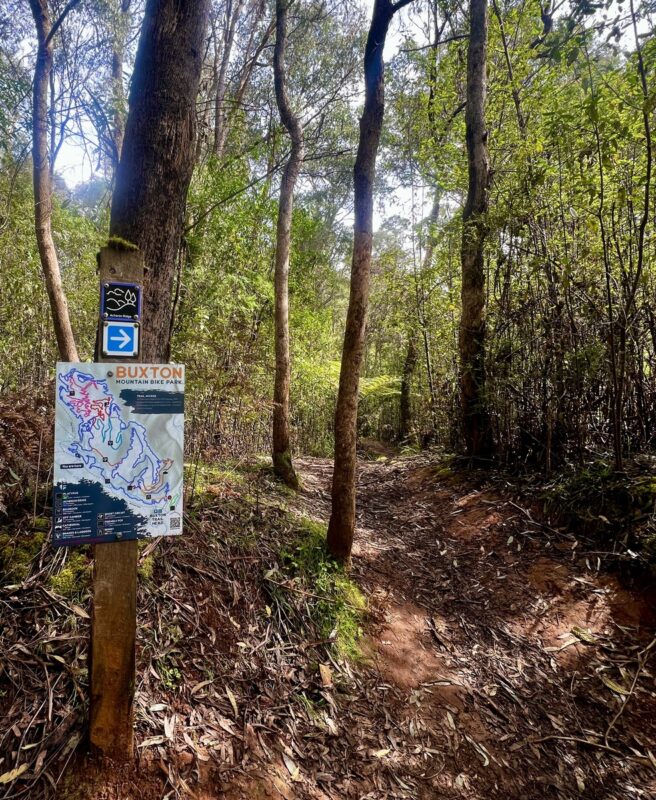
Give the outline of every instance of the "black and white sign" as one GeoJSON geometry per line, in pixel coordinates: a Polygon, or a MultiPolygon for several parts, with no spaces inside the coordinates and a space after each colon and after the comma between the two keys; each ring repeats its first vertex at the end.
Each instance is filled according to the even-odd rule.
{"type": "Polygon", "coordinates": [[[139,320],[141,315],[141,287],[136,284],[115,282],[101,285],[101,314],[104,319],[139,320]]]}

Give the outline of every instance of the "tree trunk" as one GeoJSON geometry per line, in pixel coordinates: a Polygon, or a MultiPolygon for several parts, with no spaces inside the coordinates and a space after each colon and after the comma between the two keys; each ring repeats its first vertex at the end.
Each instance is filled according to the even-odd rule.
{"type": "Polygon", "coordinates": [[[47,0],[29,0],[36,27],[38,46],[33,88],[33,183],[35,214],[35,231],[53,322],[59,353],[62,360],[75,362],[79,359],[70,321],[67,302],[62,283],[60,269],[51,229],[52,206],[51,195],[52,191],[50,165],[48,155],[48,90],[52,71],[53,49],[52,36],[56,28],[52,25],[47,0]]]}
{"type": "Polygon", "coordinates": [[[112,90],[112,105],[113,143],[114,147],[112,171],[114,177],[120,159],[123,143],[125,123],[125,97],[123,83],[123,64],[125,52],[125,47],[129,24],[129,15],[131,0],[121,0],[118,17],[114,22],[116,27],[113,33],[111,70],[112,90]]]}
{"type": "Polygon", "coordinates": [[[184,208],[195,159],[196,103],[208,14],[209,0],[148,0],[132,81],[124,140],[111,207],[110,236],[117,237],[137,246],[144,254],[146,270],[143,311],[142,361],[160,361],[169,359],[172,293],[177,259],[184,225],[184,208]]]}
{"type": "Polygon", "coordinates": [[[299,120],[292,110],[288,95],[284,60],[287,41],[287,12],[290,0],[276,0],[276,42],[273,61],[276,98],[281,120],[291,139],[291,152],[283,173],[280,190],[275,263],[275,354],[276,360],[273,417],[273,461],[274,471],[289,487],[298,488],[298,479],[292,464],[290,445],[289,420],[290,366],[288,278],[294,190],[304,155],[303,131],[299,120]]]}
{"type": "Polygon", "coordinates": [[[226,10],[226,16],[223,40],[223,46],[220,64],[216,79],[215,108],[215,131],[213,151],[218,159],[222,158],[226,137],[226,118],[224,106],[227,84],[227,72],[230,61],[236,25],[245,0],[237,0],[234,7],[232,0],[228,0],[226,10]]]}
{"type": "Polygon", "coordinates": [[[400,397],[399,441],[406,442],[409,438],[411,431],[412,414],[411,399],[411,384],[417,361],[417,352],[415,338],[413,333],[410,333],[408,341],[408,346],[402,374],[400,397]]]}
{"type": "Polygon", "coordinates": [[[468,45],[466,131],[469,179],[468,193],[464,210],[461,254],[462,268],[462,311],[459,341],[462,423],[466,452],[474,460],[484,459],[492,453],[492,439],[485,395],[485,287],[484,246],[487,229],[488,198],[490,177],[485,116],[487,45],[487,0],[471,0],[470,13],[470,36],[468,45]]]}
{"type": "Polygon", "coordinates": [[[389,0],[375,0],[364,56],[365,102],[360,124],[359,144],[354,169],[354,235],[350,290],[335,416],[335,455],[332,490],[332,507],[327,540],[328,549],[332,556],[345,565],[349,565],[355,526],[357,417],[359,380],[365,341],[372,247],[373,201],[373,185],[376,159],[384,113],[384,72],[383,51],[390,22],[395,12],[410,1],[404,0],[392,4],[389,0]]]}
{"type": "MultiPolygon", "coordinates": [[[[210,0],[148,0],[133,74],[129,111],[111,210],[109,251],[137,247],[140,252],[121,253],[123,266],[115,269],[120,278],[139,281],[145,264],[143,299],[141,362],[161,362],[169,359],[172,294],[176,263],[184,222],[184,208],[195,157],[195,108],[210,0]]],[[[95,550],[92,617],[90,743],[112,758],[125,760],[131,758],[134,687],[137,541],[96,545],[95,550]]]]}
{"type": "Polygon", "coordinates": [[[426,320],[425,307],[426,300],[423,283],[423,275],[431,266],[436,240],[435,227],[439,218],[440,202],[440,193],[438,189],[435,195],[428,220],[428,232],[423,260],[418,273],[415,265],[414,274],[416,307],[418,321],[422,337],[425,362],[430,401],[430,409],[432,429],[430,433],[431,438],[435,437],[438,428],[437,413],[438,406],[430,347],[428,325],[426,320]]]}

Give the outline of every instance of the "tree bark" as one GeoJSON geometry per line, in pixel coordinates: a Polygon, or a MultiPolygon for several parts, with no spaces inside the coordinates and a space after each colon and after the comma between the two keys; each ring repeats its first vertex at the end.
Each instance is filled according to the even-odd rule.
{"type": "Polygon", "coordinates": [[[245,0],[237,0],[233,8],[233,0],[228,0],[226,8],[226,16],[223,39],[223,46],[219,68],[216,77],[215,108],[215,130],[213,151],[218,159],[222,158],[226,137],[226,118],[224,104],[227,86],[227,72],[230,61],[236,26],[245,0]]]}
{"type": "MultiPolygon", "coordinates": [[[[75,362],[79,360],[77,349],[70,321],[67,302],[63,287],[58,259],[51,228],[52,208],[52,193],[51,174],[48,153],[48,89],[52,73],[53,51],[52,37],[56,29],[51,20],[47,0],[29,0],[36,27],[38,46],[33,88],[33,144],[32,148],[34,205],[35,209],[35,231],[52,317],[59,354],[62,360],[75,362]]],[[[55,24],[60,25],[63,16],[55,24]]]]}
{"type": "Polygon", "coordinates": [[[123,65],[125,53],[125,47],[129,23],[129,16],[131,0],[121,0],[118,17],[114,22],[116,27],[113,33],[111,69],[112,93],[112,118],[113,130],[112,134],[114,148],[112,174],[115,175],[122,151],[125,125],[125,96],[123,82],[123,65]]]}
{"type": "Polygon", "coordinates": [[[492,453],[492,441],[489,416],[486,408],[485,387],[485,283],[484,246],[487,229],[487,216],[490,177],[485,116],[487,47],[487,0],[470,0],[470,35],[468,47],[467,80],[466,133],[469,179],[468,192],[464,210],[461,254],[462,270],[462,311],[459,340],[462,428],[467,455],[474,460],[484,459],[492,453]]]}
{"type": "Polygon", "coordinates": [[[429,334],[425,311],[426,300],[423,283],[423,275],[431,266],[436,240],[435,227],[439,218],[440,202],[440,194],[438,189],[435,195],[427,223],[428,231],[422,263],[418,272],[415,265],[414,273],[415,295],[418,322],[421,331],[430,401],[430,409],[432,429],[430,433],[432,439],[435,436],[438,428],[437,415],[438,404],[434,378],[434,374],[430,349],[429,334]]]}
{"type": "Polygon", "coordinates": [[[210,0],[148,0],[135,65],[129,101],[129,112],[111,207],[110,236],[125,240],[139,248],[144,254],[146,274],[144,283],[142,361],[164,361],[169,359],[172,293],[177,259],[184,225],[185,202],[195,160],[196,102],[210,0]]]}
{"type": "Polygon", "coordinates": [[[354,167],[354,235],[350,290],[335,416],[335,456],[332,489],[332,510],[328,529],[327,546],[331,555],[345,565],[349,565],[355,526],[357,415],[360,372],[365,342],[371,264],[373,223],[373,187],[376,160],[384,114],[384,72],[383,51],[389,25],[394,13],[410,1],[404,0],[394,3],[389,0],[375,0],[364,56],[365,102],[360,124],[359,144],[354,167]]]}
{"type": "Polygon", "coordinates": [[[417,360],[417,349],[414,335],[411,331],[409,335],[406,356],[404,363],[402,375],[400,395],[400,412],[399,433],[398,437],[400,442],[407,442],[411,433],[412,415],[411,392],[412,377],[416,368],[417,360]]]}
{"type": "MultiPolygon", "coordinates": [[[[141,362],[161,362],[169,359],[172,294],[176,262],[183,230],[185,202],[195,159],[195,107],[210,0],[148,0],[133,74],[129,111],[112,204],[110,226],[110,246],[101,252],[101,273],[139,282],[144,269],[141,362]],[[104,256],[113,250],[119,253],[113,262],[105,265],[104,256]]],[[[90,744],[112,758],[126,760],[132,756],[132,726],[134,687],[137,545],[136,541],[96,545],[92,616],[90,744]]]]}
{"type": "Polygon", "coordinates": [[[287,90],[287,81],[284,61],[287,41],[287,13],[290,0],[276,0],[276,40],[273,63],[276,98],[281,120],[291,138],[291,152],[284,169],[281,183],[277,227],[275,267],[275,355],[276,359],[273,416],[273,460],[274,472],[291,488],[298,488],[298,478],[292,464],[290,445],[289,415],[290,372],[289,317],[288,279],[294,190],[304,156],[303,130],[299,120],[292,110],[287,90]]]}

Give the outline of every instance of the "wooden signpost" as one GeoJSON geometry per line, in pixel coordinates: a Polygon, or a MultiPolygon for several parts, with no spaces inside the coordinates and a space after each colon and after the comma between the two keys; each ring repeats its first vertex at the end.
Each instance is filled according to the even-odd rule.
{"type": "MultiPolygon", "coordinates": [[[[94,548],[93,596],[90,660],[90,743],[92,748],[116,760],[127,760],[133,757],[133,708],[135,685],[136,603],[138,542],[133,540],[98,544],[94,548]]],[[[106,247],[100,250],[100,286],[117,282],[143,286],[144,264],[142,253],[137,250],[119,250],[106,247]]],[[[96,357],[96,361],[115,361],[116,355],[103,356],[103,343],[105,328],[108,323],[101,315],[96,357]]],[[[127,359],[128,363],[139,362],[138,354],[127,359]]],[[[122,341],[119,331],[114,344],[119,347],[122,341]]],[[[137,328],[141,320],[133,320],[137,328]]]]}
{"type": "Polygon", "coordinates": [[[102,248],[99,259],[101,288],[96,363],[58,362],[56,369],[52,544],[58,546],[94,545],[93,597],[89,662],[90,684],[90,741],[91,749],[120,762],[133,758],[133,712],[135,681],[136,608],[138,539],[183,534],[184,424],[184,364],[141,364],[142,288],[145,264],[140,251],[123,246],[102,248]]]}

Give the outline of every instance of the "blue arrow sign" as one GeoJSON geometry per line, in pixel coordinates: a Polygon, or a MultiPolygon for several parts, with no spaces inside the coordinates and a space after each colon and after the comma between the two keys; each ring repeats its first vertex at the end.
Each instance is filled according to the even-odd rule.
{"type": "Polygon", "coordinates": [[[103,356],[112,356],[133,357],[138,355],[139,345],[139,329],[136,323],[106,322],[103,326],[103,356]]]}

